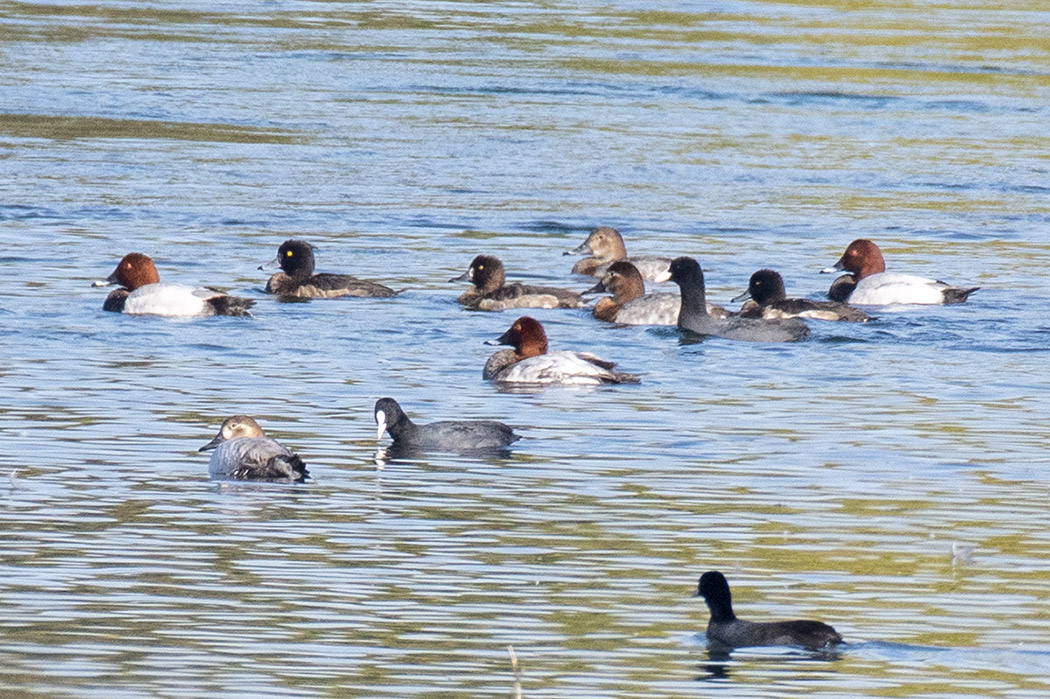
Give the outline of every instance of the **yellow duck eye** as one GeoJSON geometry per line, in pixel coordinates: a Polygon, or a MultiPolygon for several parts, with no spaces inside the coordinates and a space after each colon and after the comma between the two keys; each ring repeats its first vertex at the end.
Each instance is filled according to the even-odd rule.
{"type": "Polygon", "coordinates": [[[289,250],[285,252],[286,257],[292,257],[293,255],[293,251],[289,250]]]}
{"type": "Polygon", "coordinates": [[[484,265],[479,265],[477,268],[479,271],[484,269],[484,265]]]}

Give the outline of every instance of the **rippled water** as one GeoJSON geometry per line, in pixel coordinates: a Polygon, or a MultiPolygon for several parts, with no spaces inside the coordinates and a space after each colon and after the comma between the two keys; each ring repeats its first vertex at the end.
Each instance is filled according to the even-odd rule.
{"type": "Polygon", "coordinates": [[[283,3],[42,5],[0,2],[0,231],[5,277],[0,339],[0,687],[11,696],[508,696],[516,687],[507,645],[516,651],[523,697],[1016,695],[1044,696],[1050,688],[1050,522],[1047,265],[1050,260],[1047,130],[1050,114],[1050,16],[1040,2],[972,3],[632,3],[283,3]],[[620,227],[635,252],[696,255],[704,264],[713,301],[728,302],[757,267],[776,266],[795,294],[818,297],[830,280],[817,274],[856,236],[877,239],[893,268],[983,287],[967,305],[888,312],[864,327],[813,323],[809,340],[787,346],[682,341],[673,330],[599,325],[584,311],[536,311],[556,348],[589,349],[644,377],[641,386],[503,393],[480,381],[481,365],[516,314],[461,312],[450,279],[481,251],[502,257],[510,277],[587,288],[563,255],[599,223],[620,227]],[[89,287],[131,249],[154,255],[165,280],[219,285],[257,299],[254,317],[175,321],[102,313],[105,291],[89,287]],[[851,644],[832,659],[762,648],[710,659],[703,635],[707,610],[689,595],[706,569],[726,571],[745,619],[816,617],[833,623],[851,644]],[[446,456],[378,461],[371,405],[391,394],[416,418],[487,417],[517,425],[524,437],[506,460],[446,456]],[[306,458],[315,481],[301,485],[211,483],[201,447],[229,414],[247,412],[306,458]],[[407,290],[399,297],[281,304],[262,293],[264,263],[289,236],[316,242],[321,271],[347,271],[407,290]]]}

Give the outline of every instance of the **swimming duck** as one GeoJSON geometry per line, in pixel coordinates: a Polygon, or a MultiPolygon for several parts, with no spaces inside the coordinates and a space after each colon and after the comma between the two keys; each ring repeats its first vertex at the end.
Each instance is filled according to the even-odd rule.
{"type": "Polygon", "coordinates": [[[147,255],[140,253],[129,253],[123,257],[112,274],[103,282],[96,282],[95,285],[120,284],[121,288],[112,291],[104,301],[103,310],[134,315],[155,315],[171,317],[210,316],[216,315],[249,316],[249,308],[254,304],[253,300],[230,296],[214,289],[176,284],[161,283],[154,261],[147,255]]]}
{"type": "MultiPolygon", "coordinates": [[[[645,293],[643,278],[634,264],[626,260],[617,260],[609,266],[599,282],[584,294],[607,292],[612,293],[614,297],[605,297],[597,301],[592,312],[594,318],[626,325],[676,325],[681,303],[680,295],[670,293],[645,293]]],[[[707,304],[708,312],[717,317],[728,317],[728,312],[723,308],[707,304]]]]}
{"type": "Polygon", "coordinates": [[[628,257],[623,238],[617,229],[605,225],[592,230],[585,241],[571,252],[564,253],[565,255],[591,253],[591,257],[587,257],[576,262],[572,269],[573,273],[597,277],[601,277],[613,261],[626,259],[633,263],[646,280],[655,281],[668,267],[671,259],[654,256],[636,256],[628,257]]]}
{"type": "Polygon", "coordinates": [[[733,612],[729,585],[723,574],[717,571],[708,571],[701,576],[695,596],[703,596],[710,611],[710,618],[706,632],[709,644],[729,648],[757,646],[795,646],[813,650],[820,650],[830,648],[843,642],[842,638],[831,626],[817,621],[803,620],[772,622],[751,622],[738,619],[733,612]]]}
{"type": "Polygon", "coordinates": [[[301,482],[309,476],[305,464],[299,456],[266,435],[256,421],[249,416],[238,415],[225,419],[215,438],[200,448],[200,452],[215,450],[211,457],[209,470],[211,478],[220,479],[253,480],[286,480],[301,482]]]}
{"type": "Polygon", "coordinates": [[[706,310],[704,278],[699,264],[694,258],[680,257],[672,261],[666,276],[681,287],[681,306],[677,324],[680,329],[704,335],[734,340],[766,342],[787,342],[801,339],[808,334],[808,328],[803,321],[796,318],[773,320],[734,317],[726,319],[712,317],[706,310]]]}
{"type": "Polygon", "coordinates": [[[458,299],[459,303],[473,310],[496,311],[512,308],[534,307],[541,308],[577,308],[586,305],[580,294],[566,289],[550,287],[524,285],[520,283],[505,284],[505,268],[498,258],[486,255],[477,255],[465,273],[449,281],[471,281],[475,288],[464,293],[458,299]]]}
{"type": "Polygon", "coordinates": [[[454,421],[442,421],[425,424],[417,424],[411,421],[393,398],[382,398],[376,402],[374,412],[377,428],[377,440],[381,438],[384,432],[389,432],[396,446],[413,449],[432,449],[441,451],[462,452],[481,450],[503,449],[519,439],[511,427],[499,422],[486,420],[454,421]]]}
{"type": "Polygon", "coordinates": [[[523,316],[515,321],[501,337],[485,343],[511,345],[514,349],[499,350],[490,357],[483,370],[483,378],[503,384],[539,384],[594,385],[617,383],[638,383],[640,378],[633,375],[614,371],[615,363],[603,360],[591,354],[566,351],[549,352],[546,334],[541,324],[531,317],[523,316]]]}
{"type": "Polygon", "coordinates": [[[344,296],[367,297],[393,297],[397,292],[379,283],[359,279],[349,275],[325,273],[313,274],[315,266],[314,248],[310,243],[300,240],[286,240],[279,246],[277,257],[269,264],[278,264],[282,271],[271,276],[266,285],[266,292],[280,296],[295,298],[332,298],[344,296]]]}
{"type": "Polygon", "coordinates": [[[787,298],[783,280],[780,274],[773,270],[761,269],[751,275],[748,288],[745,292],[732,299],[734,303],[750,297],[740,312],[740,317],[773,319],[800,317],[821,320],[863,322],[871,320],[867,314],[844,303],[837,302],[817,301],[799,298],[787,298]]]}
{"type": "Polygon", "coordinates": [[[841,257],[833,266],[821,271],[827,273],[846,271],[850,273],[836,279],[828,290],[830,300],[860,305],[919,304],[932,305],[963,303],[978,287],[964,288],[951,286],[938,280],[905,274],[887,272],[883,254],[875,243],[866,239],[857,239],[850,243],[841,257]]]}

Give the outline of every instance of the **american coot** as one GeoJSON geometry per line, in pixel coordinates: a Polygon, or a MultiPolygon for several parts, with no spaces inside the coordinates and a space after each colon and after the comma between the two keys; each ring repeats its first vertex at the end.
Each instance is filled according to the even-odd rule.
{"type": "Polygon", "coordinates": [[[703,596],[710,611],[710,619],[706,632],[709,644],[729,648],[756,646],[796,646],[814,650],[826,649],[842,643],[842,637],[830,626],[819,621],[803,620],[772,622],[751,622],[738,619],[733,612],[729,585],[723,574],[717,571],[708,571],[700,577],[697,591],[694,596],[703,596]]]}
{"type": "Polygon", "coordinates": [[[592,230],[585,241],[571,252],[564,253],[565,255],[591,253],[592,256],[579,260],[572,269],[572,273],[601,277],[612,263],[618,260],[627,260],[634,264],[645,280],[656,281],[660,274],[666,271],[670,262],[669,258],[650,256],[628,257],[623,238],[617,229],[605,225],[592,230]]]}
{"type": "Polygon", "coordinates": [[[932,305],[962,303],[979,287],[963,288],[951,286],[938,280],[911,275],[887,272],[884,258],[881,251],[875,243],[866,239],[857,239],[850,244],[835,265],[821,271],[827,274],[845,270],[850,273],[835,280],[828,291],[830,300],[861,305],[919,304],[932,305]]]}
{"type": "Polygon", "coordinates": [[[475,288],[466,292],[458,298],[459,303],[473,310],[496,311],[512,308],[532,307],[545,308],[577,308],[585,305],[580,294],[566,289],[551,287],[524,285],[520,283],[505,284],[505,268],[498,258],[486,255],[477,255],[465,273],[449,281],[471,281],[475,288]]]}
{"type": "Polygon", "coordinates": [[[390,434],[396,447],[411,449],[431,449],[440,451],[463,452],[479,450],[503,449],[521,438],[510,427],[500,422],[485,420],[441,421],[427,424],[416,424],[404,413],[397,401],[391,398],[382,398],[376,402],[374,412],[377,428],[377,441],[386,431],[390,434]]]}
{"type": "MultiPolygon", "coordinates": [[[[300,240],[287,240],[279,246],[277,257],[269,265],[278,264],[282,271],[271,276],[266,285],[266,292],[280,296],[294,298],[331,298],[345,296],[368,297],[391,297],[398,293],[390,288],[375,282],[358,279],[349,275],[324,273],[313,274],[315,266],[314,248],[310,243],[300,240]]],[[[261,265],[258,269],[264,269],[267,265],[261,265]]]]}
{"type": "Polygon", "coordinates": [[[307,478],[309,474],[302,459],[295,453],[265,435],[262,429],[253,418],[238,414],[225,420],[215,438],[200,448],[200,452],[214,449],[209,466],[210,477],[218,479],[261,480],[287,480],[299,482],[307,478]]]}
{"type": "Polygon", "coordinates": [[[154,261],[147,255],[140,253],[129,253],[123,257],[104,283],[96,281],[95,285],[120,284],[121,288],[112,291],[104,301],[103,310],[135,315],[156,315],[174,317],[224,315],[239,316],[250,316],[248,309],[254,304],[253,300],[230,296],[214,289],[175,284],[161,283],[154,261]]]}
{"type": "Polygon", "coordinates": [[[803,321],[795,318],[778,320],[770,320],[734,317],[725,319],[712,317],[706,309],[704,278],[699,264],[694,258],[680,257],[672,261],[667,277],[680,286],[682,299],[677,325],[680,329],[703,335],[720,337],[733,340],[764,342],[787,342],[801,339],[808,334],[808,328],[803,321]]]}
{"type": "Polygon", "coordinates": [[[844,303],[827,301],[817,301],[799,298],[787,298],[783,280],[778,272],[768,269],[760,269],[750,276],[748,290],[732,299],[733,303],[748,298],[752,299],[740,310],[740,316],[746,318],[761,318],[770,319],[800,317],[820,320],[862,322],[870,320],[869,316],[863,312],[844,303]]]}
{"type": "Polygon", "coordinates": [[[620,383],[638,383],[638,376],[614,371],[615,363],[606,361],[590,354],[565,351],[548,352],[547,337],[541,324],[531,317],[523,316],[515,321],[507,331],[497,340],[490,340],[485,344],[507,344],[515,348],[497,351],[487,361],[483,371],[483,378],[502,384],[538,384],[593,385],[620,383]]]}

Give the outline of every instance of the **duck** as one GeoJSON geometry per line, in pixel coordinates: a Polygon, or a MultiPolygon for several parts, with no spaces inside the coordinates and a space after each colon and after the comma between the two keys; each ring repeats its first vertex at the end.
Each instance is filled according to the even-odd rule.
{"type": "Polygon", "coordinates": [[[783,278],[778,272],[770,269],[760,269],[751,275],[747,290],[731,300],[735,303],[749,298],[739,313],[740,317],[773,319],[798,317],[822,320],[856,322],[865,322],[871,319],[865,312],[840,302],[820,301],[798,298],[787,298],[783,278]]]}
{"type": "Polygon", "coordinates": [[[980,287],[955,287],[938,280],[913,275],[886,272],[886,266],[883,254],[875,243],[866,239],[858,239],[851,242],[837,262],[832,267],[824,269],[822,273],[849,272],[833,281],[827,296],[833,301],[862,305],[886,305],[899,304],[940,305],[962,303],[980,287]]]}
{"type": "MultiPolygon", "coordinates": [[[[598,283],[583,294],[610,292],[613,296],[599,299],[591,311],[595,318],[624,325],[655,325],[672,326],[676,325],[681,303],[680,296],[672,293],[655,293],[645,294],[644,280],[636,266],[627,260],[617,260],[610,265],[598,283]]],[[[730,314],[722,307],[707,304],[709,314],[724,318],[730,314]]]]}
{"type": "Polygon", "coordinates": [[[614,227],[602,226],[592,230],[584,242],[572,251],[563,254],[568,255],[578,255],[590,252],[591,256],[577,261],[572,269],[572,273],[601,278],[613,261],[626,259],[633,263],[646,280],[655,281],[667,268],[671,260],[667,258],[654,256],[636,256],[628,257],[624,241],[619,231],[614,227]]]}
{"type": "Polygon", "coordinates": [[[299,456],[286,447],[266,436],[262,429],[254,419],[245,415],[235,415],[224,420],[218,433],[212,440],[200,448],[199,452],[214,450],[210,461],[209,472],[212,479],[255,480],[285,480],[299,483],[310,477],[305,464],[299,456]]]}
{"type": "Polygon", "coordinates": [[[465,273],[448,281],[471,281],[475,288],[463,293],[458,299],[459,303],[472,310],[499,311],[511,308],[575,308],[584,307],[585,303],[581,295],[570,290],[552,287],[524,285],[520,283],[506,284],[504,264],[497,258],[487,255],[477,255],[472,262],[465,273]]]}
{"type": "Polygon", "coordinates": [[[731,648],[762,646],[793,646],[813,650],[823,650],[832,648],[843,642],[841,635],[831,626],[819,621],[801,620],[770,622],[752,622],[738,619],[733,612],[730,588],[724,575],[717,571],[708,571],[701,576],[694,596],[702,596],[710,611],[710,618],[706,631],[709,644],[720,647],[731,648]]]}
{"type": "Polygon", "coordinates": [[[173,317],[212,316],[217,315],[250,316],[249,308],[254,304],[254,300],[231,296],[213,289],[176,284],[162,283],[153,259],[142,253],[135,252],[125,255],[104,282],[95,282],[96,286],[119,284],[120,288],[112,291],[104,301],[103,310],[131,315],[153,315],[173,317]]]}
{"type": "Polygon", "coordinates": [[[397,294],[393,289],[375,282],[359,279],[349,275],[325,273],[314,274],[315,264],[314,246],[307,241],[290,239],[283,242],[278,249],[277,257],[267,265],[261,265],[259,269],[272,265],[278,265],[282,271],[274,274],[269,279],[265,289],[267,293],[287,298],[320,299],[346,296],[365,297],[391,297],[397,294]]]}
{"type": "Polygon", "coordinates": [[[499,422],[488,420],[476,420],[442,421],[416,425],[404,412],[395,399],[387,397],[378,400],[375,405],[374,414],[377,426],[376,440],[381,439],[385,431],[392,437],[394,446],[409,449],[432,450],[455,452],[465,452],[483,450],[502,450],[520,439],[511,427],[499,422]]]}
{"type": "Polygon", "coordinates": [[[495,340],[490,340],[485,343],[511,345],[514,349],[499,350],[488,359],[483,370],[483,378],[501,384],[532,384],[593,385],[628,383],[637,383],[641,380],[637,376],[613,370],[616,363],[603,360],[591,354],[566,351],[548,352],[548,342],[544,328],[538,321],[528,316],[522,316],[516,320],[504,334],[495,340]]]}
{"type": "Polygon", "coordinates": [[[681,290],[681,305],[677,325],[680,330],[733,340],[763,342],[788,342],[802,339],[809,333],[808,327],[802,320],[794,318],[771,320],[735,317],[722,319],[714,317],[707,312],[705,298],[705,285],[703,273],[699,264],[694,258],[680,257],[671,262],[666,278],[678,284],[681,290]]]}

